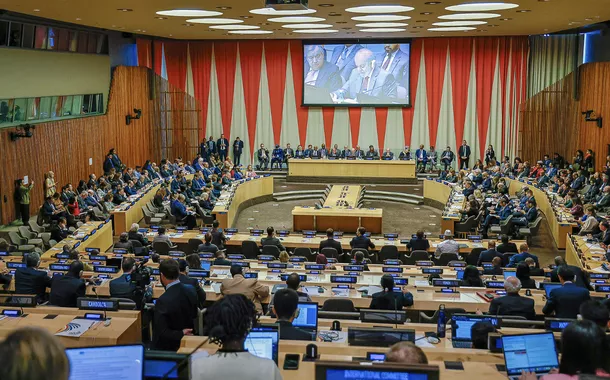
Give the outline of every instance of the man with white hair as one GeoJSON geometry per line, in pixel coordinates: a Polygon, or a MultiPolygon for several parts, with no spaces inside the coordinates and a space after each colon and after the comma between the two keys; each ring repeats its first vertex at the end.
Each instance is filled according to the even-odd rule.
{"type": "Polygon", "coordinates": [[[150,245],[150,243],[147,238],[142,235],[139,231],[140,226],[136,223],[133,223],[130,228],[128,232],[128,239],[137,241],[145,247],[150,245]]]}
{"type": "Polygon", "coordinates": [[[535,318],[534,299],[526,297],[520,296],[519,292],[522,286],[520,280],[514,276],[510,276],[504,281],[504,285],[507,295],[493,299],[488,310],[490,315],[500,315],[524,317],[529,320],[533,320],[535,318]]]}
{"type": "Polygon", "coordinates": [[[446,253],[452,253],[459,254],[459,245],[453,238],[453,234],[451,230],[446,230],[444,234],[444,241],[438,244],[437,248],[434,254],[436,259],[440,258],[441,254],[446,253]]]}

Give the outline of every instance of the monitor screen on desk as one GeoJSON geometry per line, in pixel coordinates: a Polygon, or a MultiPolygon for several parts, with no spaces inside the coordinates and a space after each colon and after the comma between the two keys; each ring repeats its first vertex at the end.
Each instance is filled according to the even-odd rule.
{"type": "Polygon", "coordinates": [[[141,345],[126,345],[124,346],[90,347],[82,348],[74,348],[66,349],[66,354],[70,363],[70,371],[69,380],[105,380],[109,379],[118,380],[126,380],[143,379],[144,361],[144,347],[141,345]]]}
{"type": "Polygon", "coordinates": [[[452,333],[452,339],[462,341],[472,341],[471,328],[475,323],[484,321],[489,322],[495,327],[499,327],[500,320],[496,317],[482,315],[468,314],[454,314],[451,319],[452,333]]]}
{"type": "Polygon", "coordinates": [[[554,336],[552,332],[547,333],[516,335],[508,335],[502,337],[502,343],[507,373],[510,377],[520,375],[523,371],[540,373],[547,373],[553,368],[558,368],[558,358],[554,336]]]}
{"type": "Polygon", "coordinates": [[[551,291],[557,288],[563,287],[561,283],[544,283],[544,282],[540,285],[544,288],[547,299],[548,297],[549,299],[551,291]]]}
{"type": "Polygon", "coordinates": [[[394,365],[387,363],[380,363],[364,367],[358,363],[345,363],[317,362],[315,369],[315,380],[336,380],[371,379],[437,380],[440,378],[439,366],[417,365],[394,365]]]}
{"type": "Polygon", "coordinates": [[[298,303],[298,312],[297,316],[293,321],[293,326],[297,327],[302,328],[317,330],[318,324],[318,304],[314,302],[305,302],[301,303],[298,303]]]}
{"type": "Polygon", "coordinates": [[[277,365],[278,359],[278,353],[279,331],[277,325],[272,326],[264,326],[252,328],[245,341],[245,349],[250,353],[256,356],[274,360],[277,365]]]}
{"type": "Polygon", "coordinates": [[[372,310],[360,309],[360,319],[362,322],[375,323],[389,323],[393,324],[397,323],[401,324],[405,323],[407,318],[406,311],[402,310],[372,310]]]}
{"type": "Polygon", "coordinates": [[[415,330],[411,329],[403,329],[381,328],[377,327],[373,328],[350,328],[348,330],[348,344],[352,346],[364,346],[389,347],[394,344],[401,341],[406,341],[415,342],[415,330]]]}
{"type": "Polygon", "coordinates": [[[167,379],[189,379],[189,362],[184,360],[188,358],[188,354],[179,354],[174,352],[160,351],[145,351],[144,372],[144,377],[146,380],[167,379]],[[179,365],[175,368],[174,368],[178,363],[183,363],[183,365],[179,365]]]}

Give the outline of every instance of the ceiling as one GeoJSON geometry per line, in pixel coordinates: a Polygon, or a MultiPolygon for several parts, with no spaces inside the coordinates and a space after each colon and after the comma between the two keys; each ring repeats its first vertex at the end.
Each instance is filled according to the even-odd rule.
{"type": "Polygon", "coordinates": [[[459,13],[445,10],[446,7],[468,2],[486,2],[482,0],[444,0],[433,2],[425,0],[407,0],[400,2],[393,0],[380,3],[364,0],[310,0],[308,8],[317,10],[311,16],[325,18],[320,24],[331,24],[336,33],[320,34],[301,34],[284,27],[287,23],[268,22],[268,18],[273,17],[248,13],[251,9],[264,7],[264,0],[205,0],[106,0],[102,1],[82,0],[0,0],[0,9],[71,23],[125,32],[178,39],[236,39],[285,38],[295,39],[314,38],[362,38],[456,36],[513,35],[526,35],[552,33],[610,20],[610,0],[505,0],[520,6],[512,9],[487,12],[500,14],[500,17],[486,19],[487,23],[474,26],[476,30],[464,31],[438,32],[428,31],[434,22],[450,21],[438,19],[438,16],[459,13]],[[351,7],[376,4],[399,4],[416,8],[412,11],[395,14],[410,16],[410,20],[402,21],[409,25],[400,27],[407,30],[396,33],[382,33],[360,32],[362,28],[355,25],[364,23],[350,19],[364,14],[349,13],[345,9],[351,7]],[[247,35],[229,34],[227,30],[211,29],[210,25],[186,23],[191,17],[160,17],[154,12],[171,9],[200,9],[222,12],[218,17],[240,19],[242,25],[254,26],[273,33],[261,35],[247,35]]]}

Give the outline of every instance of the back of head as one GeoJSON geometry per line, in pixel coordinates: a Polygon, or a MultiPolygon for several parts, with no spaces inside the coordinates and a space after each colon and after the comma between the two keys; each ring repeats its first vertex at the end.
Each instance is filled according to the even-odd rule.
{"type": "Polygon", "coordinates": [[[69,267],[68,274],[73,277],[80,278],[80,273],[84,270],[84,266],[82,262],[80,261],[73,261],[70,265],[69,267]]]}
{"type": "Polygon", "coordinates": [[[488,337],[489,333],[496,332],[495,328],[490,322],[486,321],[480,321],[472,325],[471,329],[471,333],[473,344],[474,349],[488,349],[488,337]]]}
{"type": "Polygon", "coordinates": [[[531,266],[535,266],[535,262],[533,258],[529,257],[525,259],[524,263],[531,267],[531,266]]]}
{"type": "Polygon", "coordinates": [[[328,228],[326,231],[326,236],[329,238],[333,238],[334,234],[334,230],[332,228],[328,228]]]}
{"type": "Polygon", "coordinates": [[[471,279],[475,280],[480,279],[480,274],[476,266],[470,265],[468,265],[464,270],[464,279],[471,279]]]}
{"type": "Polygon", "coordinates": [[[568,266],[564,265],[558,267],[558,271],[557,273],[560,278],[564,281],[573,281],[575,277],[575,275],[573,271],[568,266]]]}
{"type": "Polygon", "coordinates": [[[209,232],[205,234],[204,238],[206,243],[211,243],[212,237],[212,236],[209,232]]]}
{"type": "Polygon", "coordinates": [[[554,260],[555,265],[558,266],[566,265],[565,259],[561,256],[556,256],[554,260]]]}
{"type": "Polygon", "coordinates": [[[188,264],[186,260],[184,259],[179,259],[178,262],[179,270],[181,273],[186,271],[188,264]]]}
{"type": "Polygon", "coordinates": [[[496,247],[496,242],[494,240],[490,240],[488,243],[488,249],[495,249],[496,247]]]}
{"type": "Polygon", "coordinates": [[[355,258],[356,262],[360,263],[363,262],[364,258],[364,253],[360,251],[357,251],[355,255],[355,258]]]}
{"type": "Polygon", "coordinates": [[[507,244],[509,242],[509,238],[508,235],[502,235],[501,238],[502,244],[507,244]]]}
{"type": "Polygon", "coordinates": [[[423,239],[424,237],[424,231],[422,230],[418,230],[416,233],[416,237],[420,239],[423,239]]]}
{"type": "Polygon", "coordinates": [[[230,272],[233,277],[237,275],[242,275],[243,273],[242,267],[238,265],[232,265],[230,268],[230,272]]]}
{"type": "Polygon", "coordinates": [[[151,255],[151,259],[153,263],[159,263],[160,259],[160,255],[158,253],[154,253],[151,255]]]}
{"type": "Polygon", "coordinates": [[[495,266],[501,266],[502,264],[502,258],[497,256],[493,259],[492,260],[492,264],[495,266]]]}
{"type": "Polygon", "coordinates": [[[581,320],[569,324],[564,330],[561,337],[562,355],[559,370],[560,373],[568,375],[585,374],[595,374],[598,369],[605,368],[605,357],[607,350],[607,343],[604,331],[595,322],[587,320],[581,320]]]}
{"type": "Polygon", "coordinates": [[[159,227],[158,232],[159,235],[161,235],[165,234],[166,231],[165,227],[159,227]]]}
{"type": "Polygon", "coordinates": [[[316,257],[316,263],[318,264],[322,264],[326,265],[328,262],[326,256],[323,254],[318,254],[316,257]]]}
{"type": "Polygon", "coordinates": [[[4,341],[0,343],[0,353],[3,363],[0,367],[0,380],[43,380],[52,378],[56,380],[67,380],[69,375],[69,362],[63,347],[58,339],[45,330],[39,328],[27,327],[16,330],[6,337],[4,341]]]}
{"type": "Polygon", "coordinates": [[[519,278],[514,276],[511,276],[504,280],[504,287],[507,293],[514,294],[519,292],[521,288],[521,282],[519,278]]]}
{"type": "Polygon", "coordinates": [[[288,288],[297,291],[300,285],[300,278],[298,274],[296,273],[291,273],[288,277],[286,281],[288,288]]]}
{"type": "Polygon", "coordinates": [[[421,348],[417,347],[414,343],[410,342],[400,342],[391,346],[389,350],[386,354],[386,361],[388,362],[406,364],[428,364],[428,360],[425,354],[421,348]]]}
{"type": "Polygon", "coordinates": [[[214,220],[212,225],[214,229],[217,229],[219,226],[220,225],[218,220],[214,220]]]}
{"type": "Polygon", "coordinates": [[[517,265],[516,272],[516,277],[521,280],[529,279],[530,277],[530,268],[528,264],[524,262],[522,262],[517,265]]]}
{"type": "Polygon", "coordinates": [[[274,298],[274,305],[275,313],[279,319],[289,319],[293,317],[298,307],[299,297],[296,291],[292,289],[280,289],[275,293],[274,298]]]}
{"type": "Polygon", "coordinates": [[[242,294],[225,295],[221,300],[215,302],[207,311],[204,332],[209,338],[211,343],[218,344],[222,346],[233,343],[238,343],[243,342],[249,331],[256,322],[256,312],[254,304],[247,297],[242,294]]]}
{"type": "Polygon", "coordinates": [[[588,320],[594,322],[604,330],[606,330],[610,319],[610,312],[606,304],[607,299],[603,301],[594,300],[590,300],[585,302],[580,305],[579,313],[583,320],[588,320]]]}
{"type": "Polygon", "coordinates": [[[288,263],[290,258],[289,253],[285,251],[281,251],[279,255],[279,259],[281,263],[288,263]]]}
{"type": "Polygon", "coordinates": [[[268,235],[272,235],[274,232],[274,227],[270,226],[266,229],[268,235]]]}
{"type": "Polygon", "coordinates": [[[124,257],[122,261],[122,269],[124,273],[127,273],[132,271],[135,265],[135,259],[132,257],[124,257]]]}
{"type": "Polygon", "coordinates": [[[170,259],[164,259],[159,265],[159,270],[162,275],[168,280],[172,281],[178,279],[179,275],[179,265],[176,260],[170,259]]]}
{"type": "Polygon", "coordinates": [[[366,228],[362,227],[359,227],[357,231],[360,235],[364,236],[366,232],[366,228]]]}
{"type": "Polygon", "coordinates": [[[129,237],[127,232],[123,232],[120,234],[120,238],[119,238],[121,242],[128,242],[129,237]]]}
{"type": "Polygon", "coordinates": [[[31,268],[37,267],[40,261],[40,256],[38,253],[34,252],[29,252],[25,258],[25,262],[27,267],[33,267],[31,268]]]}
{"type": "Polygon", "coordinates": [[[394,283],[394,279],[391,275],[387,274],[386,274],[381,277],[380,284],[384,290],[389,292],[393,291],[394,283]]]}
{"type": "Polygon", "coordinates": [[[186,257],[186,261],[190,269],[201,269],[201,262],[200,257],[196,254],[191,254],[187,256],[186,257]]]}
{"type": "Polygon", "coordinates": [[[519,246],[519,251],[522,252],[528,252],[529,250],[529,246],[525,243],[524,243],[519,246]]]}

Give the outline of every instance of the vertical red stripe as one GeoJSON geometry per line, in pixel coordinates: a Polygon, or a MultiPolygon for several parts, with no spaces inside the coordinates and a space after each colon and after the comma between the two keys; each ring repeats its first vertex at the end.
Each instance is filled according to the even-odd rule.
{"type": "Polygon", "coordinates": [[[448,42],[447,39],[430,38],[425,40],[424,56],[425,56],[426,83],[428,107],[428,122],[430,145],[436,145],[436,142],[442,97],[442,92],[444,80],[447,57],[448,42]]]}
{"type": "Polygon", "coordinates": [[[506,126],[506,111],[505,107],[506,103],[506,89],[508,78],[508,63],[512,46],[512,37],[501,37],[499,43],[499,68],[500,86],[501,96],[500,94],[501,104],[500,102],[502,120],[501,121],[501,147],[494,147],[498,159],[504,155],[505,134],[506,126]]]}
{"type": "Polygon", "coordinates": [[[267,68],[267,77],[269,90],[271,114],[274,140],[274,144],[279,144],[280,139],[286,80],[286,70],[289,45],[289,41],[281,40],[274,40],[264,42],[266,70],[267,68]]]}
{"type": "Polygon", "coordinates": [[[214,53],[217,76],[222,123],[222,130],[228,140],[229,137],[232,119],[232,113],[235,81],[237,53],[237,42],[223,41],[214,43],[214,53]]]}
{"type": "Polygon", "coordinates": [[[349,116],[350,126],[352,141],[352,148],[358,145],[359,134],[360,128],[361,114],[362,108],[358,107],[349,107],[348,110],[349,116]]]}
{"type": "Polygon", "coordinates": [[[454,123],[456,138],[455,145],[451,148],[455,152],[460,145],[463,139],[468,98],[468,91],[471,73],[472,56],[473,38],[452,38],[449,40],[450,62],[452,84],[452,94],[454,123]]]}
{"type": "Polygon", "coordinates": [[[138,66],[152,68],[151,61],[151,57],[152,41],[147,39],[138,38],[136,40],[136,44],[138,60],[138,66]]]}
{"type": "Polygon", "coordinates": [[[254,143],[256,132],[256,120],[259,97],[263,45],[262,41],[239,42],[240,60],[244,93],[245,107],[250,146],[250,151],[254,152],[254,143]]]}
{"type": "Polygon", "coordinates": [[[479,140],[480,157],[483,157],[486,149],[485,145],[486,141],[490,115],[494,73],[496,65],[498,38],[488,37],[475,39],[475,62],[476,80],[477,84],[476,91],[479,140]]]}
{"type": "Polygon", "coordinates": [[[163,56],[163,43],[162,41],[154,40],[153,43],[154,54],[153,59],[154,72],[158,75],[161,75],[163,56]]]}
{"type": "Polygon", "coordinates": [[[412,107],[404,108],[402,110],[405,141],[405,145],[410,145],[411,141],[412,127],[413,127],[414,107],[416,99],[422,51],[423,47],[423,39],[417,39],[413,41],[411,48],[410,86],[410,95],[412,107]]]}
{"type": "Polygon", "coordinates": [[[166,69],[169,83],[184,91],[186,90],[187,54],[188,43],[181,41],[168,41],[164,44],[166,63],[166,69]]]}
{"type": "Polygon", "coordinates": [[[375,108],[376,123],[378,135],[378,140],[379,154],[381,155],[384,148],[385,137],[387,124],[388,108],[386,107],[375,108]]]}
{"type": "Polygon", "coordinates": [[[205,136],[206,132],[205,128],[207,120],[211,75],[213,44],[210,42],[195,42],[189,44],[189,49],[193,79],[194,91],[194,96],[200,104],[201,112],[199,120],[200,124],[200,131],[199,135],[201,141],[205,136]]]}
{"type": "Polygon", "coordinates": [[[302,106],[303,86],[303,73],[304,59],[302,45],[302,41],[294,40],[290,42],[290,51],[294,85],[297,120],[300,140],[299,144],[304,144],[306,139],[308,116],[308,108],[302,106]]]}
{"type": "Polygon", "coordinates": [[[323,121],[325,137],[324,141],[327,149],[331,149],[331,144],[332,134],[334,122],[334,115],[335,107],[323,107],[322,109],[323,121]]]}

